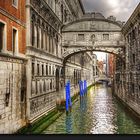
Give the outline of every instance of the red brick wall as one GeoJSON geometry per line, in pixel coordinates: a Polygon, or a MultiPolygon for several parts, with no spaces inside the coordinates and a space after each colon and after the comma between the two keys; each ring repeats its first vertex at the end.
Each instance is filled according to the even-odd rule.
{"type": "Polygon", "coordinates": [[[112,75],[114,75],[114,62],[115,58],[114,55],[110,54],[109,55],[109,73],[110,77],[112,75]]]}
{"type": "Polygon", "coordinates": [[[16,17],[16,18],[21,20],[21,21],[25,23],[26,19],[25,8],[25,0],[18,0],[18,8],[16,8],[13,6],[12,5],[12,0],[0,0],[0,8],[4,9],[6,11],[12,15],[12,16],[16,17]]]}
{"type": "Polygon", "coordinates": [[[18,41],[19,53],[25,54],[26,48],[26,31],[24,26],[25,22],[25,17],[26,19],[25,14],[26,16],[25,7],[25,0],[19,0],[18,7],[18,9],[14,8],[12,5],[12,0],[0,0],[0,6],[1,8],[6,10],[8,13],[14,17],[18,18],[18,20],[23,22],[24,23],[23,25],[19,24],[16,22],[10,19],[6,16],[0,13],[0,20],[4,21],[6,23],[7,33],[7,49],[8,51],[12,51],[12,27],[15,27],[18,31],[18,41]]]}

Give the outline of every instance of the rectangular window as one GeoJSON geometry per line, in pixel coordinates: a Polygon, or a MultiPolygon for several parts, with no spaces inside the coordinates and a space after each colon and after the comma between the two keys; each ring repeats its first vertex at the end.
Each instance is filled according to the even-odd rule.
{"type": "Polygon", "coordinates": [[[6,93],[5,96],[6,96],[5,99],[5,104],[7,108],[9,105],[10,93],[6,93]]]}
{"type": "Polygon", "coordinates": [[[39,77],[39,64],[37,64],[37,74],[39,77]]]}
{"type": "Polygon", "coordinates": [[[53,74],[51,72],[51,66],[49,66],[49,75],[53,74]]]}
{"type": "Polygon", "coordinates": [[[20,98],[21,102],[24,102],[25,97],[25,93],[24,89],[21,90],[21,94],[20,98]]]}
{"type": "Polygon", "coordinates": [[[103,40],[109,40],[109,34],[103,34],[103,40]]]}
{"type": "Polygon", "coordinates": [[[12,5],[17,8],[18,6],[18,0],[12,0],[12,5]]]}
{"type": "Polygon", "coordinates": [[[50,90],[54,89],[53,88],[52,85],[52,81],[51,79],[50,86],[50,90]]]}
{"type": "Polygon", "coordinates": [[[48,65],[46,65],[46,75],[48,75],[48,65]]]}
{"type": "Polygon", "coordinates": [[[36,64],[32,63],[32,74],[34,77],[34,69],[35,65],[36,64]]]}
{"type": "Polygon", "coordinates": [[[135,54],[133,54],[133,62],[135,65],[135,54]]]}
{"type": "Polygon", "coordinates": [[[13,29],[12,38],[12,50],[14,55],[17,49],[18,43],[17,34],[17,30],[15,29],[13,29]]]}
{"type": "Polygon", "coordinates": [[[64,22],[67,22],[67,12],[68,11],[64,10],[64,22]]]}
{"type": "Polygon", "coordinates": [[[0,52],[2,52],[2,50],[4,47],[4,29],[5,25],[2,23],[0,23],[0,52]]]}
{"type": "Polygon", "coordinates": [[[44,65],[42,65],[42,77],[44,74],[44,65]]]}
{"type": "Polygon", "coordinates": [[[84,34],[78,34],[78,38],[77,41],[84,41],[85,39],[85,38],[84,34]]]}
{"type": "Polygon", "coordinates": [[[130,89],[132,89],[132,93],[135,93],[135,88],[134,84],[132,84],[132,88],[130,89]]]}

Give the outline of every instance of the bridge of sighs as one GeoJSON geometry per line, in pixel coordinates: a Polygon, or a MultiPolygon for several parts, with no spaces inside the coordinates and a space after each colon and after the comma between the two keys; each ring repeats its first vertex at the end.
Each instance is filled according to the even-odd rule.
{"type": "Polygon", "coordinates": [[[110,53],[117,55],[117,56],[122,58],[124,57],[123,53],[124,49],[124,39],[122,33],[121,34],[122,24],[119,23],[121,22],[113,21],[102,17],[100,18],[83,18],[68,24],[63,27],[62,32],[63,39],[62,40],[62,44],[64,49],[63,58],[63,59],[65,63],[69,57],[77,53],[91,51],[98,51],[110,53]]]}

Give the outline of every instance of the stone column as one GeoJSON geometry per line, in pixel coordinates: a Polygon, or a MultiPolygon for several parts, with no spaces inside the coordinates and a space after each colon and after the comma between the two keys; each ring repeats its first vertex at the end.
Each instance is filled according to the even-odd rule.
{"type": "Polygon", "coordinates": [[[34,36],[33,34],[34,38],[34,44],[33,44],[36,48],[37,46],[37,28],[35,24],[34,25],[34,36]]]}
{"type": "Polygon", "coordinates": [[[46,50],[46,41],[45,30],[43,33],[43,49],[46,50]]]}
{"type": "Polygon", "coordinates": [[[40,42],[42,42],[41,38],[42,40],[41,29],[39,26],[39,44],[38,48],[41,49],[42,45],[41,47],[42,43],[40,42]]]}
{"type": "Polygon", "coordinates": [[[32,75],[31,77],[31,71],[32,61],[29,57],[28,60],[26,67],[26,72],[27,76],[26,74],[27,80],[27,92],[26,96],[27,100],[27,115],[26,113],[27,117],[28,122],[30,119],[30,105],[31,91],[31,79],[32,75]]]}
{"type": "Polygon", "coordinates": [[[31,43],[32,45],[31,40],[32,36],[31,35],[31,17],[30,4],[30,0],[26,0],[26,46],[32,46],[31,43]]]}

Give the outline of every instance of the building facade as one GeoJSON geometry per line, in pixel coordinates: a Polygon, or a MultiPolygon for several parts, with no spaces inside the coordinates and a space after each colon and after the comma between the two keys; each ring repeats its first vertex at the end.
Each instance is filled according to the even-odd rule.
{"type": "Polygon", "coordinates": [[[12,133],[16,131],[20,128],[25,125],[26,113],[26,64],[25,53],[26,52],[25,25],[26,19],[25,14],[26,16],[25,9],[25,0],[1,0],[0,3],[0,133],[12,133]]]}
{"type": "Polygon", "coordinates": [[[123,60],[117,59],[116,66],[116,83],[115,81],[116,87],[116,92],[117,96],[123,100],[127,105],[137,113],[140,114],[140,109],[139,111],[140,106],[140,102],[139,104],[140,98],[140,56],[140,3],[124,26],[122,30],[123,35],[124,34],[126,45],[124,51],[125,56],[123,60]]]}
{"type": "Polygon", "coordinates": [[[26,43],[27,48],[26,55],[28,60],[27,69],[27,117],[28,123],[31,123],[44,114],[56,107],[56,102],[60,102],[59,100],[64,100],[64,86],[63,67],[62,54],[64,50],[61,43],[62,37],[61,30],[62,26],[81,17],[83,14],[83,8],[80,0],[75,1],[75,0],[70,1],[66,0],[58,0],[54,1],[50,0],[26,0],[26,17],[27,28],[26,32],[27,36],[26,35],[27,45],[26,43]]]}
{"type": "MultiPolygon", "coordinates": [[[[71,81],[71,90],[72,96],[78,93],[79,89],[78,84],[79,80],[87,80],[88,85],[92,84],[97,76],[100,75],[100,71],[98,67],[97,57],[91,53],[92,50],[88,50],[89,44],[93,50],[96,48],[102,51],[112,51],[111,47],[106,49],[107,46],[113,45],[118,48],[121,46],[122,36],[121,31],[122,23],[118,21],[112,16],[107,19],[100,13],[91,13],[85,14],[81,0],[25,0],[1,0],[0,3],[0,72],[1,76],[0,81],[0,133],[14,133],[20,128],[29,123],[29,124],[46,114],[52,109],[56,108],[57,104],[61,104],[65,99],[65,85],[67,81],[71,81]],[[66,62],[64,60],[64,53],[71,48],[72,52],[76,50],[82,49],[83,46],[87,49],[78,53],[77,52],[69,57],[66,62]],[[66,44],[70,42],[75,43],[67,47],[66,44]],[[99,49],[98,46],[102,46],[99,49]]],[[[116,87],[118,87],[117,92],[122,90],[122,86],[127,86],[126,80],[123,74],[126,70],[126,68],[132,67],[132,61],[129,64],[129,59],[131,60],[139,65],[135,60],[139,57],[138,51],[132,50],[134,51],[132,56],[130,55],[131,49],[130,45],[131,41],[127,43],[126,51],[126,56],[125,60],[127,61],[126,65],[119,59],[117,59],[116,66],[117,70],[116,75],[116,87]]],[[[123,30],[123,32],[126,37],[129,29],[126,24],[123,30]]],[[[135,37],[136,42],[132,45],[135,47],[139,47],[139,39],[135,37]]],[[[139,20],[136,20],[133,25],[139,29],[139,20]]],[[[136,75],[133,80],[134,86],[138,81],[136,75]]],[[[138,69],[134,66],[133,69],[137,70],[134,74],[138,74],[138,69]]],[[[132,78],[132,73],[131,75],[128,79],[132,78]]],[[[129,74],[130,69],[127,69],[129,74]]],[[[138,90],[138,87],[133,90],[138,90]]]]}

